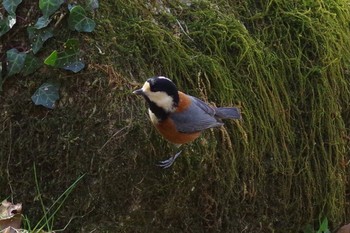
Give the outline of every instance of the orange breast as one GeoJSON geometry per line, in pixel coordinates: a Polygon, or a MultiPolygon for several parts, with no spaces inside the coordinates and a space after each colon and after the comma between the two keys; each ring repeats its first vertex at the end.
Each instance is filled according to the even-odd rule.
{"type": "Polygon", "coordinates": [[[172,120],[169,118],[159,123],[155,126],[156,128],[162,136],[172,143],[177,144],[183,144],[191,142],[197,138],[199,137],[201,132],[189,133],[182,133],[177,131],[175,125],[172,120]]]}

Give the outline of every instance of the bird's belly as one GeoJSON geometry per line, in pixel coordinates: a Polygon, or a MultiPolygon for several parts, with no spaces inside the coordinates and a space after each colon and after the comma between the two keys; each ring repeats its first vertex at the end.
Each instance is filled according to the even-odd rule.
{"type": "Polygon", "coordinates": [[[176,129],[175,125],[170,118],[156,124],[155,125],[156,128],[161,135],[170,142],[176,144],[183,144],[188,143],[193,141],[200,136],[201,132],[187,133],[178,132],[176,129]]]}

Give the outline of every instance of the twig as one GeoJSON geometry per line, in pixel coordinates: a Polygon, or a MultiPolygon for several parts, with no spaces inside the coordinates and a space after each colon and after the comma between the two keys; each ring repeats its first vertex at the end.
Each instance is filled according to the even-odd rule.
{"type": "MultiPolygon", "coordinates": [[[[13,192],[14,194],[12,187],[10,179],[9,165],[10,163],[12,151],[12,142],[10,142],[9,145],[9,152],[7,161],[6,170],[7,177],[8,183],[11,193],[11,201],[13,204],[13,192]]],[[[10,129],[9,127],[10,133],[10,141],[12,138],[12,125],[10,120],[10,129]]]]}
{"type": "Polygon", "coordinates": [[[99,53],[99,54],[104,55],[105,55],[105,51],[104,53],[101,48],[96,44],[95,47],[98,49],[99,53]]]}
{"type": "Polygon", "coordinates": [[[110,137],[98,151],[101,152],[106,145],[117,135],[121,132],[130,127],[130,125],[128,125],[124,127],[119,130],[110,137]]]}
{"type": "Polygon", "coordinates": [[[176,19],[177,22],[182,32],[193,42],[195,41],[188,35],[188,34],[184,29],[179,21],[176,19]]]}
{"type": "Polygon", "coordinates": [[[66,14],[67,13],[62,13],[57,21],[54,26],[55,29],[62,20],[66,14]]]}

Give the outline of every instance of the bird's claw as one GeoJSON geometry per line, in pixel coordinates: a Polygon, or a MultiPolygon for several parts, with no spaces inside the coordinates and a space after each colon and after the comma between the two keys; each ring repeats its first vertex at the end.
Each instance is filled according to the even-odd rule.
{"type": "Polygon", "coordinates": [[[176,158],[180,155],[182,151],[180,151],[173,156],[165,160],[161,161],[159,161],[159,164],[156,165],[164,169],[171,167],[174,162],[175,162],[176,158]]]}

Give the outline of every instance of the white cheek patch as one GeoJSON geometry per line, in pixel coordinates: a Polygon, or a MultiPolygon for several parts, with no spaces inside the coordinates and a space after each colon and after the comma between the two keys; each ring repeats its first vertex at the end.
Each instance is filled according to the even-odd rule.
{"type": "Polygon", "coordinates": [[[173,100],[173,98],[166,93],[164,92],[159,91],[157,92],[149,92],[146,94],[150,100],[156,104],[158,106],[162,108],[167,112],[172,112],[175,110],[173,100]]]}
{"type": "Polygon", "coordinates": [[[145,94],[146,93],[150,92],[150,84],[147,82],[145,82],[142,88],[142,90],[145,94]]]}

